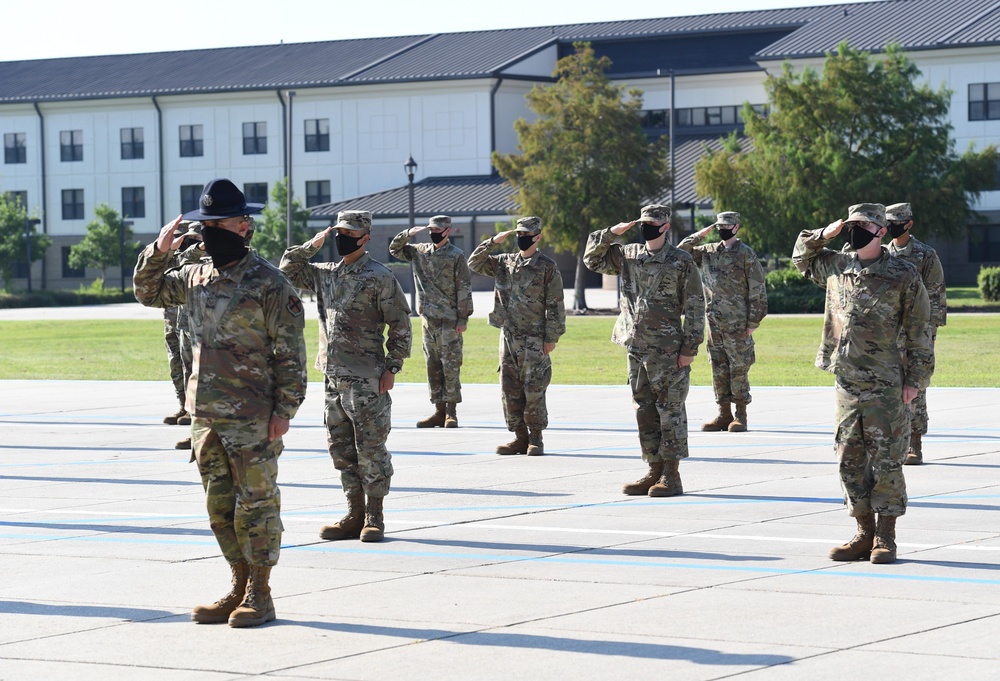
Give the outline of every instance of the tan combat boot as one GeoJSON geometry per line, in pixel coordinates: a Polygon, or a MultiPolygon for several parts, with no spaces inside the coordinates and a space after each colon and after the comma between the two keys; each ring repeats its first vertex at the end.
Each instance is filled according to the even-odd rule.
{"type": "Polygon", "coordinates": [[[657,483],[650,487],[647,493],[649,497],[668,497],[682,495],[683,491],[682,482],[679,473],[679,460],[669,460],[664,462],[662,475],[660,479],[657,483]]]}
{"type": "Polygon", "coordinates": [[[903,463],[905,465],[918,465],[922,464],[922,437],[920,431],[911,432],[909,449],[903,463]]]}
{"type": "Polygon", "coordinates": [[[364,527],[359,535],[362,542],[380,542],[384,537],[383,497],[374,497],[368,496],[367,505],[364,522],[364,527]]]}
{"type": "Polygon", "coordinates": [[[456,412],[456,402],[448,402],[445,406],[445,411],[444,428],[458,428],[458,422],[456,412]]]}
{"type": "Polygon", "coordinates": [[[177,425],[191,425],[192,419],[190,413],[185,411],[182,415],[178,417],[177,421],[177,425]]]}
{"type": "Polygon", "coordinates": [[[742,402],[736,402],[736,412],[735,419],[728,426],[728,432],[745,432],[747,429],[747,404],[742,402]]]}
{"type": "Polygon", "coordinates": [[[728,401],[719,402],[719,414],[713,420],[703,424],[701,428],[702,431],[710,432],[725,431],[733,421],[733,417],[731,409],[731,403],[728,401]]]}
{"type": "Polygon", "coordinates": [[[188,450],[192,449],[192,441],[190,437],[183,440],[178,441],[175,445],[175,449],[182,450],[188,450]]]}
{"type": "Polygon", "coordinates": [[[169,425],[178,425],[178,419],[182,417],[188,415],[183,405],[179,409],[176,413],[170,415],[163,418],[163,423],[169,425]]]}
{"type": "Polygon", "coordinates": [[[198,623],[222,623],[227,622],[231,614],[240,604],[245,595],[249,574],[249,564],[244,562],[229,565],[232,572],[232,580],[231,591],[211,605],[203,606],[199,605],[192,610],[191,619],[198,623]]]}
{"type": "Polygon", "coordinates": [[[415,427],[421,428],[444,427],[446,416],[445,403],[439,402],[436,405],[436,410],[434,414],[417,422],[415,427]]]}
{"type": "Polygon", "coordinates": [[[503,455],[526,454],[529,446],[529,435],[526,427],[522,427],[515,432],[515,438],[506,444],[501,445],[496,448],[497,455],[503,455]]]}
{"type": "Polygon", "coordinates": [[[228,622],[230,627],[248,627],[257,626],[277,619],[269,585],[269,578],[272,567],[251,565],[249,569],[249,577],[245,596],[240,604],[229,617],[228,622]]]}
{"type": "Polygon", "coordinates": [[[364,525],[364,492],[348,495],[348,514],[335,524],[321,528],[320,537],[325,540],[340,540],[358,538],[364,525]]]}
{"type": "Polygon", "coordinates": [[[637,481],[625,484],[622,488],[623,495],[646,495],[648,491],[660,478],[663,472],[663,462],[649,462],[649,470],[645,476],[637,481]]]}
{"type": "Polygon", "coordinates": [[[829,559],[836,561],[853,561],[868,558],[871,554],[875,539],[876,521],[874,513],[856,516],[858,530],[856,535],[845,544],[831,549],[829,553],[829,559]]]}
{"type": "Polygon", "coordinates": [[[874,564],[886,564],[895,562],[896,558],[895,528],[896,516],[878,515],[874,546],[870,556],[870,562],[874,564]]]}
{"type": "Polygon", "coordinates": [[[539,456],[544,454],[544,448],[541,430],[531,430],[529,434],[528,446],[526,452],[527,456],[539,456]]]}

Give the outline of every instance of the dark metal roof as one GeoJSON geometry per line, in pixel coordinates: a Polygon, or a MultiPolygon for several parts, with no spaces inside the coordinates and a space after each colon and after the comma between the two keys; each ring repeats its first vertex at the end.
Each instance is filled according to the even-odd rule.
{"type": "Polygon", "coordinates": [[[1000,5],[994,0],[961,0],[957,2],[943,2],[939,0],[883,0],[885,1],[840,6],[818,18],[757,53],[756,60],[769,60],[822,55],[835,49],[840,42],[846,40],[853,48],[877,52],[890,43],[898,43],[906,50],[920,50],[1000,44],[1000,5]]]}
{"type": "MultiPolygon", "coordinates": [[[[709,150],[718,151],[723,148],[723,140],[719,136],[679,139],[674,151],[675,180],[674,195],[674,205],[685,204],[689,205],[693,204],[700,208],[710,208],[713,202],[711,197],[699,196],[695,190],[695,184],[694,171],[695,165],[709,150]]],[[[742,152],[750,149],[752,144],[749,138],[741,137],[739,141],[742,152]]],[[[666,193],[656,201],[666,203],[670,200],[670,193],[666,193]]]]}
{"type": "MultiPolygon", "coordinates": [[[[444,214],[454,217],[478,215],[506,215],[516,207],[511,197],[513,190],[498,176],[465,176],[461,177],[437,177],[427,178],[414,184],[414,199],[415,215],[423,218],[444,214]]],[[[374,219],[387,218],[406,218],[408,214],[408,185],[310,208],[312,219],[334,219],[340,211],[353,209],[371,211],[374,219]]]]}
{"type": "Polygon", "coordinates": [[[599,42],[764,31],[790,31],[747,60],[747,68],[756,67],[753,61],[824,54],[845,38],[858,48],[877,50],[893,40],[910,50],[1000,44],[1000,8],[994,0],[884,0],[800,8],[751,11],[651,19],[470,32],[107,56],[0,62],[0,103],[317,87],[367,83],[497,76],[506,66],[555,42],[563,44],[579,40],[599,42]]]}

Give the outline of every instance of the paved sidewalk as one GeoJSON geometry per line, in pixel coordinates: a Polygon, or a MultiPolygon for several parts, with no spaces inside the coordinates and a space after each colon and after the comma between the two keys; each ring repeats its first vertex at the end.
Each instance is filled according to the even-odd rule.
{"type": "MultiPolygon", "coordinates": [[[[144,307],[137,302],[102,305],[63,307],[45,307],[0,309],[0,321],[52,320],[107,319],[162,319],[163,313],[161,309],[144,307]]],[[[586,296],[589,307],[593,309],[618,309],[618,303],[616,290],[587,289],[586,296]]],[[[486,318],[493,307],[493,291],[473,291],[474,317],[486,318]]],[[[306,317],[312,319],[318,319],[317,306],[307,296],[306,317]]],[[[565,303],[567,311],[572,309],[574,298],[574,289],[564,289],[565,303]]]]}
{"type": "Polygon", "coordinates": [[[278,621],[246,631],[189,622],[190,607],[219,597],[228,587],[228,573],[206,522],[201,484],[186,454],[171,447],[186,431],[159,423],[172,406],[168,383],[5,381],[0,390],[0,679],[516,679],[837,679],[878,677],[908,679],[996,679],[1000,673],[1000,480],[999,389],[931,389],[932,433],[925,439],[927,466],[906,468],[910,510],[899,522],[900,559],[895,565],[836,564],[826,560],[826,550],[854,534],[841,502],[832,452],[832,389],[757,388],[748,434],[702,434],[696,427],[714,411],[709,389],[694,388],[688,403],[692,458],[681,465],[686,495],[670,499],[622,496],[619,485],[643,473],[627,387],[553,386],[548,394],[553,427],[546,432],[545,457],[497,457],[492,449],[505,438],[496,385],[467,385],[458,430],[416,430],[413,421],[429,412],[424,385],[403,384],[394,389],[394,489],[386,501],[387,540],[380,544],[320,541],[318,529],[345,511],[337,476],[325,450],[321,386],[314,383],[287,439],[280,473],[285,530],[281,560],[272,578],[278,621]]]}

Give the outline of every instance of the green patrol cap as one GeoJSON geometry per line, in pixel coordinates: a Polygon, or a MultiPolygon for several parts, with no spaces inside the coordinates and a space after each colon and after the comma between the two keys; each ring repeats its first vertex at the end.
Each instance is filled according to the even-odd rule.
{"type": "Polygon", "coordinates": [[[740,225],[740,214],[737,212],[723,212],[717,214],[717,221],[711,226],[721,225],[740,225]]]}
{"type": "Polygon", "coordinates": [[[334,227],[340,229],[361,230],[370,233],[372,225],[372,215],[370,211],[350,210],[338,212],[337,223],[334,227]]]}
{"type": "Polygon", "coordinates": [[[885,212],[887,221],[908,222],[913,218],[911,206],[909,203],[898,203],[886,207],[885,212]]]}
{"type": "Polygon", "coordinates": [[[853,205],[849,209],[849,215],[845,222],[873,222],[884,227],[886,223],[886,211],[884,205],[877,203],[864,203],[853,205]]]}
{"type": "Polygon", "coordinates": [[[653,204],[642,207],[639,222],[654,222],[665,223],[670,222],[671,214],[671,209],[669,205],[656,204],[653,204]]]}
{"type": "Polygon", "coordinates": [[[528,217],[523,217],[517,221],[516,231],[531,234],[539,234],[541,230],[541,222],[539,217],[530,216],[528,217]]]}

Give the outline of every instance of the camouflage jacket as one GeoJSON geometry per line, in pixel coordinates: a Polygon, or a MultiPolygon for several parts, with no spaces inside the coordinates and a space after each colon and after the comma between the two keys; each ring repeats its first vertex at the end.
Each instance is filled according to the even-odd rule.
{"type": "Polygon", "coordinates": [[[439,248],[432,243],[409,245],[408,229],[393,237],[389,247],[390,254],[399,259],[413,262],[418,298],[418,314],[429,319],[454,322],[458,325],[467,326],[469,317],[473,314],[473,303],[471,285],[471,274],[464,253],[450,241],[439,248]]]}
{"type": "Polygon", "coordinates": [[[722,241],[702,246],[695,245],[701,240],[694,234],[679,243],[678,248],[691,253],[700,272],[705,296],[705,312],[710,328],[726,333],[744,332],[748,329],[756,329],[767,313],[767,299],[764,272],[754,251],[738,239],[731,248],[726,248],[722,241]]]}
{"type": "Polygon", "coordinates": [[[621,277],[621,312],[614,327],[612,341],[642,355],[654,351],[670,355],[695,356],[704,339],[705,303],[701,279],[691,254],[667,244],[657,252],[650,251],[643,243],[622,244],[613,242],[617,238],[608,228],[591,233],[584,256],[584,264],[593,271],[621,277]]]}
{"type": "Polygon", "coordinates": [[[893,241],[888,242],[887,248],[890,254],[907,261],[916,266],[929,296],[931,311],[931,323],[935,328],[946,325],[947,308],[946,289],[942,264],[936,252],[933,248],[911,236],[905,247],[897,247],[893,241]]]}
{"type": "Polygon", "coordinates": [[[146,306],[161,307],[184,305],[190,321],[194,365],[187,388],[187,409],[196,417],[256,420],[268,420],[272,413],[291,420],[304,398],[307,382],[303,306],[287,279],[272,265],[252,250],[234,266],[220,272],[210,263],[188,265],[174,270],[173,252],[160,253],[152,243],[140,254],[134,275],[135,297],[146,306]]]}
{"type": "MultiPolygon", "coordinates": [[[[175,266],[179,268],[185,265],[195,264],[212,263],[211,259],[204,250],[201,249],[199,244],[195,244],[184,250],[175,252],[175,266]]],[[[188,333],[190,328],[190,321],[185,306],[177,306],[177,327],[180,332],[188,333]]]]}
{"type": "Polygon", "coordinates": [[[934,356],[929,333],[930,305],[926,290],[915,267],[911,264],[890,255],[884,245],[879,260],[864,268],[855,252],[836,252],[824,247],[833,240],[821,238],[822,229],[802,231],[797,239],[792,257],[794,264],[803,275],[826,289],[826,300],[823,338],[816,360],[816,366],[833,373],[853,386],[879,388],[908,386],[919,389],[927,388],[934,368],[934,356]],[[896,342],[902,333],[905,358],[898,350],[896,342]]]}
{"type": "Polygon", "coordinates": [[[542,338],[544,343],[556,343],[565,332],[565,314],[563,284],[560,271],[552,259],[538,252],[526,259],[518,253],[489,254],[492,243],[489,238],[476,247],[468,262],[470,269],[477,273],[495,278],[495,297],[494,308],[489,317],[490,326],[504,329],[515,336],[542,338]]]}
{"type": "Polygon", "coordinates": [[[331,377],[372,379],[380,377],[385,370],[392,367],[401,368],[411,349],[410,308],[398,283],[390,270],[366,253],[350,265],[344,262],[311,264],[310,260],[320,249],[303,244],[286,249],[279,266],[296,287],[316,293],[319,313],[319,347],[315,367],[331,377]]]}

